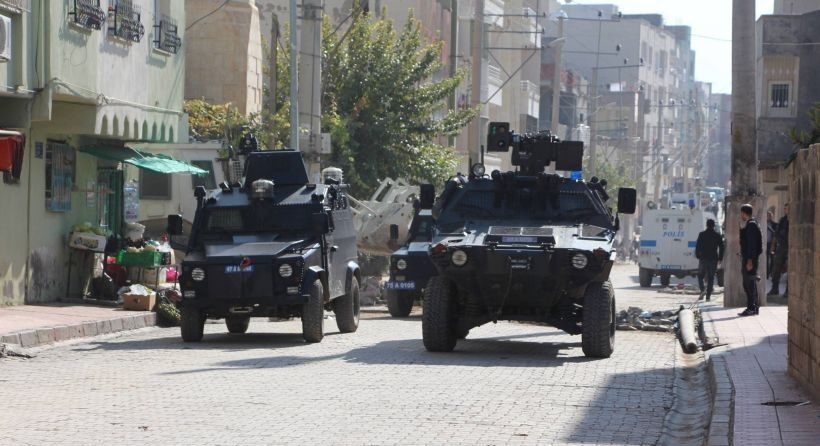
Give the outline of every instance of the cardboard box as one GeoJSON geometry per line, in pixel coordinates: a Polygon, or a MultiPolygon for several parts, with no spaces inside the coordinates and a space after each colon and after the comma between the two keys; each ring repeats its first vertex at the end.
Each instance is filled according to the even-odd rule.
{"type": "Polygon", "coordinates": [[[73,232],[70,236],[68,244],[70,248],[82,250],[88,250],[98,252],[104,252],[107,241],[106,237],[94,234],[95,233],[79,232],[73,232]]]}
{"type": "Polygon", "coordinates": [[[122,294],[123,305],[123,309],[127,310],[144,311],[151,311],[156,303],[156,293],[152,292],[150,295],[122,294]]]}

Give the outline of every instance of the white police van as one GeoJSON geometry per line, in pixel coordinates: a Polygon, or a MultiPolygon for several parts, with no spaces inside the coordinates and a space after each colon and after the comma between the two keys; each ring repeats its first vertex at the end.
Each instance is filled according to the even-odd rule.
{"type": "MultiPolygon", "coordinates": [[[[641,287],[650,287],[655,276],[659,276],[661,285],[665,287],[669,285],[671,276],[682,278],[688,276],[698,276],[698,260],[695,256],[695,248],[698,234],[706,228],[706,220],[711,219],[718,221],[714,213],[699,208],[700,201],[694,192],[688,203],[677,203],[673,200],[672,207],[660,209],[644,209],[638,260],[639,266],[639,282],[641,287]]],[[[720,265],[717,274],[717,286],[723,286],[723,271],[720,265]]],[[[716,223],[716,230],[720,232],[720,223],[716,223]]]]}

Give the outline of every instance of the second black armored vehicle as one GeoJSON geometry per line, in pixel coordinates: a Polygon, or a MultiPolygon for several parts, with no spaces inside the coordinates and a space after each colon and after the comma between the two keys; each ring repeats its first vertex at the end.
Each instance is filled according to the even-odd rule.
{"type": "Polygon", "coordinates": [[[311,184],[299,151],[248,152],[244,174],[244,184],[221,185],[221,192],[207,198],[204,188],[198,188],[195,193],[198,203],[186,255],[181,267],[181,334],[184,341],[201,341],[206,318],[225,319],[229,333],[243,333],[248,329],[250,318],[255,316],[280,318],[301,317],[303,338],[308,342],[320,342],[324,335],[324,310],[334,310],[339,330],[344,333],[356,331],[359,323],[359,271],[353,217],[343,184],[311,184]]]}
{"type": "MultiPolygon", "coordinates": [[[[426,184],[420,187],[420,199],[414,202],[415,212],[408,231],[407,241],[390,255],[389,272],[389,279],[385,284],[386,295],[389,313],[393,317],[406,317],[411,313],[414,302],[421,298],[423,289],[427,286],[429,278],[437,273],[428,255],[428,250],[433,233],[433,219],[431,209],[435,192],[432,185],[426,184]]],[[[398,228],[391,227],[391,241],[398,240],[398,228]]]]}
{"type": "MultiPolygon", "coordinates": [[[[555,161],[557,170],[581,170],[583,147],[581,142],[560,141],[548,134],[520,135],[509,132],[507,123],[491,123],[487,146],[499,152],[513,146],[512,161],[518,171],[485,175],[483,165],[475,165],[469,178],[458,176],[447,182],[433,209],[437,227],[428,253],[439,274],[431,278],[425,290],[422,324],[424,346],[431,351],[451,351],[470,329],[491,321],[508,320],[551,325],[572,334],[581,334],[584,355],[592,357],[610,357],[614,348],[615,322],[615,296],[609,276],[614,259],[612,244],[619,226],[618,216],[609,208],[605,182],[594,177],[587,182],[544,172],[546,166],[555,161]]],[[[618,213],[634,213],[636,195],[634,189],[623,188],[618,191],[618,213]]]]}

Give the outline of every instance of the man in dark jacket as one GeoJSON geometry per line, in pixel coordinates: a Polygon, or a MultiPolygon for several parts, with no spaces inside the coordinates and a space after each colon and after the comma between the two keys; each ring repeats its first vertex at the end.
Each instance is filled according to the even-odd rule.
{"type": "Polygon", "coordinates": [[[779,295],[779,288],[781,276],[787,266],[788,250],[789,226],[788,214],[789,212],[789,205],[787,202],[784,207],[784,213],[777,225],[773,242],[769,254],[773,255],[771,275],[772,283],[771,288],[767,294],[771,296],[779,295]]]}
{"type": "Polygon", "coordinates": [[[759,311],[759,304],[757,286],[757,277],[758,259],[762,251],[762,234],[758,222],[752,217],[753,211],[753,207],[749,204],[743,204],[740,210],[740,217],[742,221],[742,225],[740,232],[741,264],[744,290],[747,297],[747,308],[738,315],[743,316],[757,315],[759,311]]]}
{"type": "Polygon", "coordinates": [[[695,256],[699,260],[698,281],[700,292],[700,296],[699,300],[704,298],[704,276],[706,279],[706,284],[705,297],[706,301],[710,300],[713,289],[713,284],[718,262],[722,261],[724,250],[724,246],[723,237],[715,231],[715,221],[709,218],[706,223],[706,229],[699,233],[696,243],[695,252],[695,256]]]}

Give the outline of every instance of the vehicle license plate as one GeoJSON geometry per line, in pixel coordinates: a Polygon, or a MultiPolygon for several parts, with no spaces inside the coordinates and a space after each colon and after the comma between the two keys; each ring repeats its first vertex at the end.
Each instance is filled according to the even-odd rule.
{"type": "Polygon", "coordinates": [[[246,267],[241,267],[238,265],[226,265],[225,267],[225,271],[223,271],[227,274],[242,273],[248,273],[253,272],[254,268],[254,265],[250,265],[246,267]]]}
{"type": "Polygon", "coordinates": [[[399,282],[393,281],[388,281],[385,286],[386,289],[393,290],[415,290],[416,286],[414,281],[399,282]]]}

